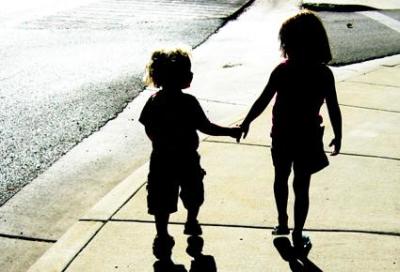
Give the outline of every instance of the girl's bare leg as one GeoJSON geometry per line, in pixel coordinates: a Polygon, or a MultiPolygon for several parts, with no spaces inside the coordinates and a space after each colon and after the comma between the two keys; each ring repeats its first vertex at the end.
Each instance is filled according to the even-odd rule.
{"type": "Polygon", "coordinates": [[[295,196],[294,209],[294,227],[293,236],[301,237],[302,233],[308,213],[309,207],[309,193],[310,181],[311,175],[306,173],[299,172],[295,172],[293,186],[295,196]]]}
{"type": "Polygon", "coordinates": [[[280,227],[284,227],[284,228],[288,226],[287,204],[288,200],[288,180],[290,173],[290,167],[289,169],[281,170],[275,169],[274,192],[275,200],[278,213],[278,223],[280,227]]]}

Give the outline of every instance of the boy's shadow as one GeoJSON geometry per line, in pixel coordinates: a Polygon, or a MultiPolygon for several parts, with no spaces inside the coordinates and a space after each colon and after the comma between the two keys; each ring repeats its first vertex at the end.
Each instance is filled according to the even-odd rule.
{"type": "Polygon", "coordinates": [[[187,240],[188,245],[186,251],[190,256],[194,258],[191,263],[191,266],[189,272],[217,272],[217,268],[215,260],[213,256],[209,255],[203,255],[202,252],[204,244],[204,240],[199,236],[190,236],[187,240]]]}
{"type": "Polygon", "coordinates": [[[311,243],[306,247],[302,249],[297,249],[293,247],[290,241],[287,237],[278,237],[273,240],[274,245],[278,251],[283,260],[289,263],[291,271],[296,272],[322,272],[322,270],[312,262],[308,259],[308,255],[311,249],[311,243]]]}
{"type": "MultiPolygon", "coordinates": [[[[190,236],[187,240],[188,245],[186,251],[193,259],[191,262],[191,266],[189,272],[217,272],[216,263],[214,257],[210,255],[206,255],[202,254],[204,244],[204,240],[199,236],[190,236]]],[[[153,264],[154,272],[188,272],[184,266],[184,265],[174,263],[171,258],[172,250],[174,243],[167,242],[167,243],[156,241],[153,245],[153,254],[158,260],[153,264]]]]}
{"type": "Polygon", "coordinates": [[[155,238],[154,242],[153,243],[153,254],[158,260],[153,264],[154,272],[187,272],[186,268],[182,265],[174,263],[171,258],[172,252],[173,246],[174,248],[175,242],[171,239],[161,239],[155,238]]]}

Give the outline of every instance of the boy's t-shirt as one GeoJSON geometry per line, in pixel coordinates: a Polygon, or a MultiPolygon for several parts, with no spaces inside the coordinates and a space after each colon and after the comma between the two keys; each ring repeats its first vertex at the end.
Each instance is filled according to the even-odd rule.
{"type": "Polygon", "coordinates": [[[139,120],[145,127],[146,131],[152,142],[153,152],[165,152],[178,154],[195,152],[199,146],[199,137],[196,131],[209,123],[209,121],[196,98],[194,96],[178,91],[173,92],[161,90],[150,97],[144,107],[140,116],[139,120]]]}

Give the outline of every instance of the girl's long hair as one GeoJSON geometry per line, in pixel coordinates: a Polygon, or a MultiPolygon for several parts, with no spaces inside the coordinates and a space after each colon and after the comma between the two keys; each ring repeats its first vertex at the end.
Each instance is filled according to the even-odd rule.
{"type": "Polygon", "coordinates": [[[282,25],[279,33],[279,37],[281,45],[281,49],[284,56],[289,59],[309,62],[328,63],[332,58],[328,37],[325,29],[319,17],[315,13],[308,10],[304,10],[285,21],[282,25]]]}

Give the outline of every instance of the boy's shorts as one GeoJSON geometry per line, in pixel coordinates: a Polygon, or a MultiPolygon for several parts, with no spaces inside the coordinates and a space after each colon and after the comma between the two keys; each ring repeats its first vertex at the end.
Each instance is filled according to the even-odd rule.
{"type": "Polygon", "coordinates": [[[273,163],[275,168],[285,171],[290,171],[292,165],[295,172],[301,172],[311,174],[318,172],[330,164],[324,151],[322,139],[323,133],[323,128],[322,126],[318,135],[301,138],[296,138],[296,135],[285,138],[272,138],[272,143],[271,152],[273,163]]]}
{"type": "Polygon", "coordinates": [[[153,152],[150,161],[150,171],[148,177],[147,191],[148,193],[147,197],[148,213],[153,215],[159,213],[173,213],[177,211],[178,195],[182,200],[183,204],[186,209],[195,208],[199,208],[204,201],[204,192],[203,179],[205,172],[200,165],[200,158],[197,152],[178,156],[169,154],[157,154],[153,152]]]}

